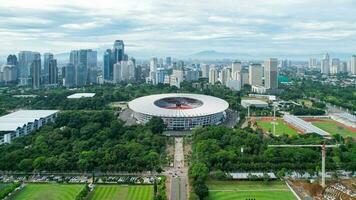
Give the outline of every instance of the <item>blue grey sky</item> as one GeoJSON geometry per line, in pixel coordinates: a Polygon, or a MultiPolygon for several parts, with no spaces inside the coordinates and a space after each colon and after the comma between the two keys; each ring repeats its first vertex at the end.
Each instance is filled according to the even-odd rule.
{"type": "Polygon", "coordinates": [[[183,0],[172,1],[166,0],[78,0],[74,1],[68,0],[0,0],[0,55],[4,55],[22,50],[31,50],[45,52],[63,53],[75,49],[85,48],[102,49],[109,48],[115,39],[121,39],[125,41],[127,52],[133,56],[162,56],[166,55],[181,56],[192,54],[200,51],[211,50],[232,53],[246,53],[252,55],[294,55],[321,54],[327,51],[331,52],[351,54],[356,52],[356,0],[350,0],[183,0]]]}

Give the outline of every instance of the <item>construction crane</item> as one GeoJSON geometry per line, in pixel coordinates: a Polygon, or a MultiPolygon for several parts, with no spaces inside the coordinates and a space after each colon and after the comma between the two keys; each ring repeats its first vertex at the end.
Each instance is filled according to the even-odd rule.
{"type": "Polygon", "coordinates": [[[322,155],[322,182],[321,184],[323,188],[326,186],[325,183],[325,164],[326,152],[326,148],[335,148],[339,147],[339,144],[333,145],[325,145],[325,142],[324,144],[316,145],[268,145],[268,147],[274,147],[278,148],[283,147],[299,148],[308,147],[321,147],[322,155]]]}

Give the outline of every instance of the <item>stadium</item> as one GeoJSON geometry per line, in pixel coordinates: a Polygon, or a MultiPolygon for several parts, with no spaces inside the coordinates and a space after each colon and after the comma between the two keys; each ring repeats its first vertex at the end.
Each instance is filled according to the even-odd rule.
{"type": "Polygon", "coordinates": [[[133,116],[137,121],[139,123],[146,123],[154,116],[162,118],[166,126],[167,130],[190,130],[196,126],[201,126],[219,124],[225,120],[226,116],[226,111],[230,105],[224,100],[210,96],[197,94],[179,93],[170,93],[168,94],[163,94],[151,95],[137,98],[129,102],[128,106],[133,112],[133,116]]]}

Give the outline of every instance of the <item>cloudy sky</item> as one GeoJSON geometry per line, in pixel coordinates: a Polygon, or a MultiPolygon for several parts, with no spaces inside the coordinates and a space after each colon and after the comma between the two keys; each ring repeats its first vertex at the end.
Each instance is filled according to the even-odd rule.
{"type": "Polygon", "coordinates": [[[56,53],[68,52],[72,49],[88,48],[99,49],[109,48],[115,39],[120,39],[124,40],[128,54],[135,56],[162,56],[166,55],[179,56],[189,55],[201,51],[212,50],[231,53],[246,53],[252,55],[294,55],[321,54],[327,51],[337,53],[351,54],[356,52],[356,0],[172,0],[74,0],[0,0],[0,55],[4,55],[22,50],[48,51],[56,53]]]}

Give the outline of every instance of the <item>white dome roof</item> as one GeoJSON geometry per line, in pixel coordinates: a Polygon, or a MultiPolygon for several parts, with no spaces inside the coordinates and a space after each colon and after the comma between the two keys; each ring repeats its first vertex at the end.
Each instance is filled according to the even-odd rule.
{"type": "Polygon", "coordinates": [[[229,104],[224,100],[216,97],[198,94],[180,93],[169,93],[167,94],[163,94],[151,95],[137,98],[133,100],[128,103],[129,108],[135,112],[153,116],[164,117],[194,117],[210,115],[222,112],[229,108],[229,104]],[[191,100],[196,101],[198,105],[194,105],[189,108],[183,108],[179,107],[173,108],[162,107],[157,105],[157,101],[161,100],[165,103],[166,98],[176,98],[178,99],[183,98],[187,98],[187,100],[191,100]]]}

